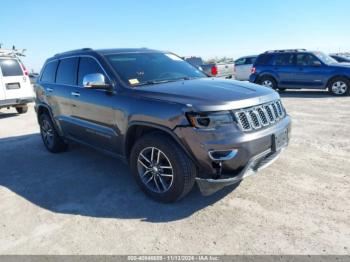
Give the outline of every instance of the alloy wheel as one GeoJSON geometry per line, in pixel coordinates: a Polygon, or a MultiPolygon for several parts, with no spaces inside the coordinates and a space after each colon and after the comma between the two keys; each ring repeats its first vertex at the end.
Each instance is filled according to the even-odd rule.
{"type": "Polygon", "coordinates": [[[342,81],[338,81],[334,82],[331,88],[333,93],[338,95],[342,95],[346,93],[348,87],[346,83],[342,81]]]}
{"type": "Polygon", "coordinates": [[[273,88],[273,82],[270,80],[264,80],[262,83],[262,85],[266,87],[273,88]]]}
{"type": "Polygon", "coordinates": [[[173,168],[171,163],[169,159],[164,152],[159,149],[155,147],[147,147],[142,150],[139,154],[137,162],[137,166],[139,177],[140,175],[141,180],[148,189],[156,193],[164,193],[168,191],[172,185],[174,177],[173,168]]]}
{"type": "Polygon", "coordinates": [[[45,143],[48,147],[52,147],[53,143],[54,135],[54,131],[51,125],[47,119],[43,119],[42,121],[41,128],[41,132],[43,139],[45,143]]]}

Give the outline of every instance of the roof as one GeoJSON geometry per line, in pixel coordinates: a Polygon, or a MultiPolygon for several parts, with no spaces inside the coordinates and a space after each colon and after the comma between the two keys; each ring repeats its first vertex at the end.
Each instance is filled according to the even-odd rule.
{"type": "Polygon", "coordinates": [[[83,48],[81,49],[72,50],[56,54],[54,57],[58,57],[70,55],[74,55],[88,53],[95,52],[93,53],[98,53],[104,55],[120,53],[133,53],[138,52],[142,53],[149,52],[162,52],[158,50],[156,50],[145,48],[125,48],[105,49],[97,49],[87,48],[83,48]]]}
{"type": "Polygon", "coordinates": [[[140,52],[138,53],[151,52],[157,52],[161,53],[162,51],[145,48],[118,48],[114,49],[101,49],[93,50],[101,54],[105,55],[109,54],[124,53],[133,53],[140,52]]]}
{"type": "Polygon", "coordinates": [[[235,59],[236,61],[240,59],[247,58],[255,58],[259,55],[247,55],[249,56],[244,56],[240,57],[237,59],[235,59]]]}
{"type": "Polygon", "coordinates": [[[268,53],[289,53],[294,52],[292,53],[299,52],[305,52],[308,50],[304,49],[283,49],[279,50],[270,50],[265,52],[265,54],[268,53]]]}

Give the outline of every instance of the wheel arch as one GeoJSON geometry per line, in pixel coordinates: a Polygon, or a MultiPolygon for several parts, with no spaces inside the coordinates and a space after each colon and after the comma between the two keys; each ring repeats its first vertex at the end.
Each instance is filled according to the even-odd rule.
{"type": "Polygon", "coordinates": [[[336,74],[338,75],[334,75],[329,78],[326,84],[325,88],[329,88],[332,81],[336,79],[337,78],[344,78],[348,80],[350,83],[350,77],[346,75],[342,74],[336,74]]]}
{"type": "Polygon", "coordinates": [[[196,159],[193,155],[188,148],[185,147],[178,137],[174,134],[173,130],[161,125],[145,122],[138,121],[130,124],[126,133],[124,141],[124,151],[125,157],[129,162],[130,158],[130,154],[133,146],[137,140],[137,139],[146,134],[153,132],[161,132],[165,134],[174,140],[184,151],[189,158],[198,166],[198,163],[196,159]]]}
{"type": "Polygon", "coordinates": [[[38,119],[39,119],[40,115],[44,113],[48,113],[51,117],[51,111],[47,105],[45,104],[40,104],[36,105],[36,111],[38,119]]]}
{"type": "Polygon", "coordinates": [[[264,77],[269,77],[273,79],[274,79],[274,80],[278,85],[279,81],[278,83],[278,78],[271,72],[264,72],[260,74],[257,79],[256,82],[258,82],[264,77]]]}
{"type": "Polygon", "coordinates": [[[37,120],[39,124],[40,118],[40,116],[44,113],[48,114],[52,121],[54,125],[54,127],[60,136],[62,136],[62,132],[61,130],[54,119],[52,112],[50,108],[47,104],[42,103],[35,105],[35,109],[37,114],[37,120]]]}

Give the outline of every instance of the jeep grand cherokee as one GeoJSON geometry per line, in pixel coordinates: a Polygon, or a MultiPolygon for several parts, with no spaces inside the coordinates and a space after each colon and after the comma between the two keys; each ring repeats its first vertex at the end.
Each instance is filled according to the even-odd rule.
{"type": "Polygon", "coordinates": [[[208,195],[228,185],[236,183],[271,163],[288,144],[291,120],[284,108],[277,93],[271,89],[253,84],[228,80],[209,78],[200,71],[172,53],[145,49],[122,49],[94,50],[86,48],[55,55],[47,60],[36,84],[36,110],[44,144],[48,150],[54,153],[66,150],[68,143],[74,141],[107,152],[127,161],[137,182],[146,194],[159,201],[172,202],[181,198],[189,192],[196,181],[203,194],[208,195]]]}

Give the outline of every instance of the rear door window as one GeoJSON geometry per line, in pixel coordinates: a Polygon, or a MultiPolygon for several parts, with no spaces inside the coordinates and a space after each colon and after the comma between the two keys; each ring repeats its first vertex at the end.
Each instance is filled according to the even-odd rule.
{"type": "Polygon", "coordinates": [[[61,59],[58,66],[56,79],[56,83],[70,85],[76,85],[77,79],[78,60],[77,56],[73,58],[69,58],[61,59]]]}
{"type": "Polygon", "coordinates": [[[13,76],[22,76],[23,74],[22,68],[21,67],[18,61],[14,59],[0,59],[0,65],[2,73],[2,74],[4,77],[13,76]]]}
{"type": "Polygon", "coordinates": [[[290,66],[294,65],[294,54],[277,54],[276,56],[275,54],[274,64],[278,66],[290,66]]]}
{"type": "Polygon", "coordinates": [[[57,69],[58,61],[55,61],[47,63],[44,69],[41,77],[41,81],[46,82],[52,83],[55,82],[56,71],[57,69]]]}
{"type": "Polygon", "coordinates": [[[78,80],[78,84],[79,86],[83,86],[83,79],[85,75],[99,73],[104,75],[106,80],[108,80],[107,79],[101,67],[97,62],[96,60],[90,57],[81,57],[80,60],[79,65],[78,80]]]}

